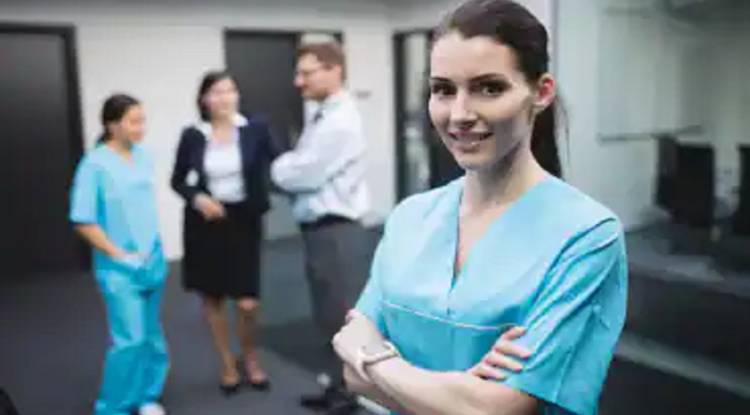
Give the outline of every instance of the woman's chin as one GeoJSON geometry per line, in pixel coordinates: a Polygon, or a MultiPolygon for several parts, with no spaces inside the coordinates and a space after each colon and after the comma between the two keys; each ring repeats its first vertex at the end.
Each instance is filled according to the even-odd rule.
{"type": "Polygon", "coordinates": [[[472,172],[485,170],[489,168],[492,164],[492,162],[489,158],[482,154],[454,154],[454,159],[459,166],[460,167],[467,172],[472,172]]]}

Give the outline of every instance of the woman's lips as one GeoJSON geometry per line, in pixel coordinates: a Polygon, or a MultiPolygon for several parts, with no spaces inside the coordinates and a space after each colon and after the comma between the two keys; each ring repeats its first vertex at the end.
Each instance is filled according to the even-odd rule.
{"type": "Polygon", "coordinates": [[[481,143],[485,141],[493,135],[490,133],[477,133],[457,132],[453,133],[449,132],[449,136],[451,141],[451,147],[462,152],[474,152],[479,150],[481,143]]]}
{"type": "Polygon", "coordinates": [[[474,132],[469,133],[467,132],[449,132],[450,138],[456,141],[470,143],[477,143],[485,140],[492,136],[492,134],[483,132],[478,133],[474,132]]]}

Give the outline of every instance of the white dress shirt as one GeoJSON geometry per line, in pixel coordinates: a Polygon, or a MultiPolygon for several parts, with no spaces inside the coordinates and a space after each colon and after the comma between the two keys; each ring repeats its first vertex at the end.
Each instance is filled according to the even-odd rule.
{"type": "Polygon", "coordinates": [[[200,123],[197,127],[204,135],[207,141],[204,159],[204,168],[207,180],[207,186],[213,198],[221,202],[236,203],[246,200],[246,194],[243,176],[241,151],[240,149],[239,128],[247,124],[247,120],[242,116],[238,114],[234,117],[235,133],[229,141],[220,142],[212,138],[213,132],[211,124],[207,122],[200,123]]]}
{"type": "Polygon", "coordinates": [[[368,211],[370,207],[368,190],[365,181],[365,155],[366,145],[360,116],[354,101],[347,92],[343,91],[328,98],[317,106],[312,117],[307,121],[300,138],[294,150],[288,152],[277,158],[271,167],[271,177],[277,186],[294,195],[293,206],[293,214],[299,223],[311,223],[326,215],[337,215],[359,221],[368,211]]]}

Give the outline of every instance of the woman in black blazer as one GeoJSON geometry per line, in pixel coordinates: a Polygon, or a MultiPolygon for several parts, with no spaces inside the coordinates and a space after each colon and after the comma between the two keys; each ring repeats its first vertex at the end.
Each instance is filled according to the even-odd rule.
{"type": "Polygon", "coordinates": [[[255,328],[259,309],[260,287],[260,246],[262,239],[262,216],[269,209],[268,192],[268,178],[270,162],[276,155],[267,124],[261,119],[244,117],[238,113],[239,95],[235,81],[228,72],[208,72],[202,81],[197,99],[202,121],[185,129],[181,137],[171,181],[172,188],[185,199],[183,242],[184,246],[183,271],[183,285],[187,290],[199,292],[203,300],[204,309],[222,365],[220,388],[228,396],[237,391],[240,383],[237,361],[230,348],[229,328],[225,304],[227,298],[236,300],[238,334],[243,353],[244,367],[249,384],[256,389],[267,389],[269,385],[268,377],[259,364],[254,349],[255,328]]]}

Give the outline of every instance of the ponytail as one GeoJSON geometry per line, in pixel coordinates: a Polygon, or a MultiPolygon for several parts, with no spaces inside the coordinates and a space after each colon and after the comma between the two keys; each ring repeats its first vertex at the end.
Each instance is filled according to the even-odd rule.
{"type": "Polygon", "coordinates": [[[557,142],[558,104],[557,99],[543,111],[536,116],[534,123],[531,140],[531,149],[532,153],[542,168],[551,174],[562,179],[562,171],[557,142]]]}

